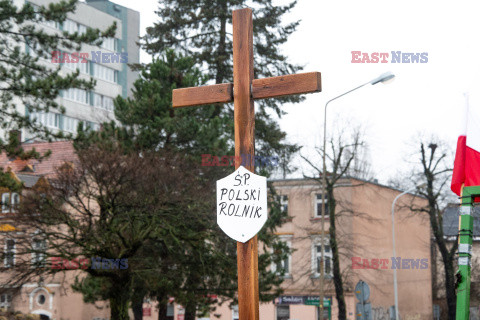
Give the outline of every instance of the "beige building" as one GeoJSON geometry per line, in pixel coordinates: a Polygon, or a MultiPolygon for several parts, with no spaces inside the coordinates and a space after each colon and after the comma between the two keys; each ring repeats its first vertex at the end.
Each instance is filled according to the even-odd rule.
{"type": "MultiPolygon", "coordinates": [[[[85,304],[81,293],[73,292],[71,285],[74,281],[75,276],[81,274],[82,270],[66,270],[51,276],[44,276],[36,281],[28,282],[19,287],[15,286],[4,286],[0,295],[0,307],[24,313],[40,315],[41,319],[98,320],[108,319],[110,312],[107,303],[85,304]]],[[[72,143],[68,141],[60,141],[62,142],[26,144],[26,150],[34,148],[41,153],[52,150],[51,156],[44,161],[32,160],[25,161],[6,157],[3,152],[0,156],[0,166],[6,171],[10,171],[11,176],[18,181],[22,182],[27,189],[39,187],[46,183],[46,179],[54,173],[55,168],[68,161],[75,161],[72,143]]],[[[36,236],[34,232],[23,230],[17,226],[14,219],[15,207],[21,200],[20,195],[5,188],[0,188],[2,204],[0,219],[0,242],[5,253],[3,261],[0,261],[0,267],[1,271],[0,280],[2,284],[8,283],[4,279],[9,277],[9,272],[18,265],[20,257],[14,253],[18,250],[14,234],[31,234],[31,241],[33,249],[46,248],[45,240],[36,236]]],[[[31,254],[31,263],[42,263],[42,254],[31,254]]]]}
{"type": "MultiPolygon", "coordinates": [[[[392,258],[392,238],[391,207],[394,199],[401,191],[374,183],[353,179],[340,180],[335,192],[337,202],[336,221],[348,319],[356,319],[356,306],[359,302],[355,296],[355,285],[361,280],[367,283],[370,288],[370,298],[365,302],[370,304],[372,320],[389,319],[389,308],[394,305],[393,266],[397,266],[399,309],[401,320],[432,319],[432,281],[430,261],[430,235],[428,218],[410,213],[405,207],[411,201],[422,202],[426,200],[407,194],[399,199],[395,213],[396,249],[395,264],[392,258]]],[[[301,179],[274,181],[283,209],[289,212],[285,224],[277,231],[282,240],[293,249],[293,253],[279,265],[271,268],[284,268],[286,273],[283,285],[284,293],[273,301],[260,304],[260,320],[318,319],[319,276],[321,216],[321,188],[317,181],[301,179]]],[[[109,318],[108,303],[84,304],[81,294],[72,292],[70,285],[78,271],[65,271],[42,281],[28,283],[19,288],[10,288],[1,295],[0,305],[27,313],[41,314],[45,319],[96,320],[109,318]]],[[[29,188],[37,186],[65,161],[75,161],[71,142],[62,142],[26,144],[27,149],[34,147],[40,152],[50,149],[53,153],[47,161],[9,159],[4,154],[0,158],[0,167],[11,170],[12,174],[29,188]]],[[[0,263],[4,277],[9,269],[15,265],[15,243],[9,240],[9,233],[23,231],[16,229],[11,210],[19,200],[19,196],[8,190],[2,189],[2,202],[11,203],[11,208],[2,208],[0,219],[0,236],[5,252],[11,252],[10,256],[0,263]]],[[[327,232],[324,265],[326,271],[325,294],[332,306],[327,309],[325,318],[336,319],[338,312],[332,278],[332,255],[327,232]]],[[[212,313],[208,319],[238,320],[238,311],[225,303],[212,313]]],[[[146,301],[144,307],[144,320],[159,319],[155,301],[146,301]]],[[[172,304],[167,310],[170,320],[183,320],[184,310],[181,306],[172,304]]],[[[33,235],[32,245],[43,246],[33,235]]],[[[330,227],[327,217],[326,230],[330,227]]]]}
{"type": "MultiPolygon", "coordinates": [[[[396,205],[395,218],[396,246],[396,261],[392,262],[392,233],[391,210],[393,200],[401,191],[374,183],[351,179],[340,180],[335,192],[337,201],[336,220],[337,234],[341,259],[340,267],[343,275],[348,320],[356,320],[356,306],[359,302],[354,293],[355,286],[361,280],[367,283],[370,289],[371,320],[390,320],[389,310],[394,304],[393,268],[397,266],[399,314],[402,320],[432,319],[432,286],[430,262],[430,231],[428,219],[424,216],[416,215],[404,208],[411,201],[421,202],[426,200],[408,194],[400,198],[396,205]]],[[[320,296],[318,263],[321,257],[320,243],[321,219],[321,185],[316,181],[300,179],[273,181],[280,196],[284,209],[288,211],[289,220],[277,231],[281,238],[294,250],[290,257],[281,264],[287,273],[283,284],[284,294],[271,302],[260,304],[260,320],[279,320],[294,319],[298,320],[319,319],[318,307],[311,305],[320,296]]],[[[330,319],[336,319],[338,313],[332,277],[331,249],[327,238],[325,249],[326,295],[331,301],[330,319]]],[[[211,314],[210,320],[220,315],[220,320],[238,320],[238,313],[224,305],[211,314]]],[[[325,319],[329,318],[327,309],[325,313],[325,319]]],[[[329,227],[329,222],[327,218],[326,231],[329,227]]]]}

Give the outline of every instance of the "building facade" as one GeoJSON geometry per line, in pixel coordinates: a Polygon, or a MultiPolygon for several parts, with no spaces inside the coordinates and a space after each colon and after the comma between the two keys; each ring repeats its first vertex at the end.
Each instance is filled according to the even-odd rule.
{"type": "MultiPolygon", "coordinates": [[[[105,38],[100,46],[83,45],[80,52],[76,53],[66,48],[60,48],[53,52],[50,60],[40,58],[38,63],[52,67],[62,66],[61,74],[65,75],[78,69],[80,73],[80,78],[86,80],[93,79],[97,82],[95,88],[90,91],[74,88],[62,91],[57,102],[65,108],[65,113],[56,112],[30,113],[26,106],[20,106],[18,111],[29,116],[53,131],[63,131],[67,133],[75,133],[80,122],[94,129],[98,129],[100,123],[115,120],[113,100],[119,95],[125,98],[130,95],[133,84],[139,73],[131,70],[127,64],[139,63],[139,48],[137,44],[139,37],[140,21],[139,12],[129,9],[106,0],[91,0],[86,2],[78,2],[75,12],[68,14],[68,18],[63,23],[47,22],[40,26],[48,33],[59,33],[65,31],[82,34],[87,31],[87,27],[105,30],[115,22],[117,27],[114,38],[105,38]],[[73,55],[81,56],[76,60],[72,59],[73,55]]],[[[33,45],[23,44],[25,52],[32,56],[38,56],[37,49],[33,45]]],[[[28,0],[35,7],[49,4],[52,0],[28,0]]],[[[22,133],[23,141],[32,141],[33,135],[24,130],[22,133]]],[[[13,0],[17,6],[23,6],[25,0],[13,0]]]]}
{"type": "MultiPolygon", "coordinates": [[[[374,183],[353,179],[344,179],[339,182],[335,191],[336,205],[336,231],[340,256],[340,266],[344,283],[347,320],[357,319],[359,300],[356,296],[356,286],[361,280],[368,285],[370,293],[362,305],[369,314],[368,319],[377,320],[390,319],[393,314],[394,296],[393,271],[397,269],[399,314],[403,320],[432,319],[432,284],[430,227],[427,217],[410,212],[407,207],[413,201],[420,206],[426,200],[407,194],[400,198],[395,208],[396,257],[393,256],[391,210],[393,201],[401,191],[374,183]]],[[[329,219],[325,221],[326,239],[324,243],[325,257],[321,256],[321,217],[322,195],[321,187],[317,181],[302,179],[273,181],[280,198],[282,209],[288,213],[287,221],[276,231],[280,238],[292,249],[292,254],[278,265],[272,265],[273,270],[284,270],[283,294],[272,301],[260,303],[260,320],[314,319],[337,319],[338,311],[333,282],[332,255],[329,239],[329,219]],[[325,310],[323,318],[319,315],[320,269],[321,262],[325,269],[325,310]]],[[[108,301],[94,305],[84,303],[81,294],[73,292],[70,286],[81,271],[67,270],[48,278],[2,293],[0,303],[4,306],[27,313],[41,314],[46,319],[94,320],[109,319],[108,301]]],[[[61,142],[25,144],[26,149],[34,148],[41,153],[52,149],[52,155],[45,161],[12,159],[0,154],[0,166],[9,171],[29,189],[40,185],[53,174],[56,167],[76,160],[71,142],[61,142]]],[[[0,240],[3,244],[6,257],[0,264],[4,276],[8,275],[8,269],[15,266],[15,243],[8,240],[11,232],[19,232],[12,217],[12,210],[20,200],[19,195],[2,188],[2,203],[11,204],[2,208],[0,219],[0,240]]],[[[238,309],[227,301],[202,319],[239,320],[238,309]]],[[[175,303],[173,298],[166,312],[170,320],[183,320],[185,309],[175,303]]],[[[157,303],[153,301],[144,301],[144,320],[158,319],[157,303]]],[[[32,236],[32,246],[43,247],[41,241],[32,236]]]]}
{"type": "MultiPolygon", "coordinates": [[[[359,300],[356,296],[355,289],[360,280],[366,283],[370,289],[370,295],[365,304],[366,312],[372,314],[365,319],[379,320],[390,319],[393,314],[394,298],[393,268],[397,268],[399,312],[401,319],[432,319],[432,288],[430,246],[430,229],[428,219],[424,216],[413,214],[406,207],[412,200],[420,204],[426,200],[408,194],[402,197],[397,204],[395,212],[396,255],[393,258],[391,209],[393,200],[401,191],[374,183],[353,179],[343,179],[335,190],[335,197],[337,202],[336,215],[336,231],[340,256],[340,266],[343,277],[348,320],[357,319],[359,300]]],[[[321,212],[322,198],[321,185],[316,181],[301,179],[273,181],[283,206],[288,213],[289,218],[283,226],[277,230],[280,237],[294,252],[281,264],[271,268],[283,268],[286,274],[283,285],[284,294],[273,301],[260,304],[260,319],[270,320],[305,319],[320,319],[318,304],[320,291],[319,282],[320,271],[319,266],[323,260],[325,271],[325,307],[323,319],[337,319],[338,311],[333,282],[332,255],[329,240],[329,218],[326,219],[325,259],[321,258],[321,212]]],[[[210,319],[233,320],[238,319],[238,312],[225,304],[210,315],[210,319]]]]}
{"type": "MultiPolygon", "coordinates": [[[[84,303],[82,293],[74,292],[71,286],[74,282],[76,276],[82,276],[82,271],[77,268],[49,275],[45,274],[36,281],[27,282],[19,286],[10,285],[0,288],[0,307],[28,314],[40,315],[41,319],[100,320],[109,319],[110,312],[107,302],[100,302],[93,304],[84,303]]],[[[23,160],[7,157],[4,153],[0,154],[0,167],[10,174],[13,179],[22,183],[26,191],[33,190],[39,190],[55,172],[56,168],[66,163],[74,163],[76,159],[71,141],[60,141],[51,143],[33,143],[23,145],[26,150],[34,148],[41,153],[51,150],[51,156],[41,161],[32,159],[28,160],[23,160]]],[[[28,257],[33,265],[39,264],[43,266],[46,262],[45,257],[41,252],[46,249],[46,241],[30,230],[24,230],[18,226],[14,218],[17,206],[21,200],[21,195],[4,187],[0,187],[1,202],[0,223],[0,242],[4,252],[3,259],[0,263],[0,280],[2,284],[8,283],[5,278],[10,277],[9,273],[21,263],[18,259],[26,258],[15,253],[21,250],[16,242],[16,234],[30,234],[32,249],[40,251],[28,257]]]]}

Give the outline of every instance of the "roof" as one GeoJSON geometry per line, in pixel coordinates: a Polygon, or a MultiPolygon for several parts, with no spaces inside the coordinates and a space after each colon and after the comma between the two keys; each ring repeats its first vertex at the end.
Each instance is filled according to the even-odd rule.
{"type": "Polygon", "coordinates": [[[24,186],[28,188],[30,188],[34,186],[42,176],[38,175],[16,174],[18,178],[22,181],[24,186]]]}
{"type": "MultiPolygon", "coordinates": [[[[354,177],[350,176],[346,176],[341,178],[341,180],[355,180],[363,183],[367,183],[373,185],[383,188],[389,189],[400,193],[406,191],[401,189],[379,183],[377,179],[375,179],[372,181],[354,177]]],[[[314,184],[320,186],[322,185],[317,182],[321,179],[319,178],[312,178],[308,177],[310,178],[298,178],[276,179],[268,179],[269,182],[276,183],[280,183],[284,182],[286,183],[290,182],[292,183],[297,182],[302,183],[300,182],[310,181],[314,184]]],[[[408,192],[408,194],[414,195],[419,198],[425,198],[424,196],[417,194],[413,191],[412,192],[408,192]]]]}
{"type": "MultiPolygon", "coordinates": [[[[458,236],[459,210],[460,206],[456,205],[450,205],[445,208],[443,215],[443,231],[445,236],[458,236]]],[[[473,236],[480,236],[480,207],[473,207],[472,214],[474,219],[473,226],[473,236]]]]}
{"type": "Polygon", "coordinates": [[[25,151],[29,151],[35,148],[35,150],[41,154],[43,154],[49,150],[51,151],[51,156],[41,160],[33,159],[25,160],[8,158],[5,153],[0,154],[0,167],[4,168],[5,172],[9,167],[16,175],[20,174],[25,177],[28,176],[49,176],[53,174],[56,168],[67,162],[76,162],[76,156],[72,141],[59,141],[55,142],[48,142],[26,143],[21,145],[25,151]]]}

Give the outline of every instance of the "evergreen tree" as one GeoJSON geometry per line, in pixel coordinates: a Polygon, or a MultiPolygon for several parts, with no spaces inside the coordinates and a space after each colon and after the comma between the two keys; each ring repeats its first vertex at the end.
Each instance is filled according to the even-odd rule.
{"type": "MultiPolygon", "coordinates": [[[[201,1],[191,0],[167,0],[159,2],[158,11],[159,21],[147,29],[147,33],[143,40],[143,46],[150,54],[155,55],[161,54],[165,50],[171,48],[193,58],[196,66],[202,70],[206,69],[210,81],[217,83],[233,82],[232,49],[232,35],[230,31],[232,22],[232,10],[248,7],[254,8],[253,32],[254,46],[254,73],[256,78],[290,74],[296,72],[302,68],[287,61],[287,57],[280,52],[280,46],[287,41],[289,35],[293,33],[298,25],[298,21],[283,25],[281,23],[282,17],[295,6],[296,1],[284,6],[274,6],[271,0],[264,1],[226,0],[201,1]]],[[[263,156],[269,156],[298,151],[298,146],[285,143],[285,134],[278,126],[271,114],[271,109],[280,117],[283,113],[278,104],[285,102],[301,102],[301,96],[288,96],[277,99],[267,99],[255,102],[257,106],[256,119],[256,155],[263,156]]],[[[221,114],[233,118],[232,106],[216,104],[210,116],[213,119],[221,114]]],[[[227,133],[233,142],[233,131],[227,133]]],[[[289,157],[282,156],[282,160],[289,157]]]]}
{"type": "MultiPolygon", "coordinates": [[[[131,147],[140,151],[166,149],[188,155],[200,162],[200,155],[206,153],[221,155],[233,154],[233,119],[227,112],[214,116],[215,106],[204,106],[196,108],[172,109],[171,104],[172,89],[205,84],[206,79],[198,70],[193,59],[175,53],[171,50],[167,50],[159,58],[155,58],[152,63],[141,68],[140,78],[135,82],[132,99],[117,98],[115,102],[117,119],[124,125],[118,130],[108,125],[100,134],[109,137],[113,135],[127,137],[124,141],[132,141],[131,147]],[[119,131],[127,134],[118,134],[119,131]]],[[[146,243],[139,255],[145,270],[137,275],[134,281],[146,285],[150,296],[159,302],[160,310],[159,319],[163,319],[168,297],[175,297],[176,301],[186,307],[185,319],[193,319],[197,313],[208,312],[216,301],[211,295],[235,300],[237,288],[236,259],[236,243],[227,237],[217,226],[213,205],[202,211],[192,210],[178,214],[188,214],[188,218],[182,227],[181,237],[176,239],[178,250],[166,249],[165,245],[172,238],[159,238],[155,241],[146,243]]],[[[270,201],[270,216],[266,226],[258,236],[265,248],[259,258],[260,282],[260,300],[269,302],[274,294],[278,294],[282,277],[268,270],[273,260],[283,259],[288,249],[277,243],[272,231],[283,222],[284,214],[275,201],[270,201]],[[273,256],[269,249],[274,246],[278,246],[277,255],[273,256]]],[[[202,167],[202,177],[213,182],[233,171],[233,165],[222,167],[202,167]]],[[[215,191],[211,188],[208,198],[213,204],[215,191]]],[[[257,168],[267,175],[272,168],[257,168]]],[[[199,199],[191,199],[192,204],[199,199]]],[[[187,171],[193,168],[181,168],[187,171]]],[[[134,297],[139,302],[141,297],[134,297]]]]}
{"type": "Polygon", "coordinates": [[[224,117],[212,117],[214,106],[207,106],[196,108],[173,109],[171,104],[172,98],[172,90],[177,88],[204,85],[208,79],[200,72],[191,58],[177,54],[172,50],[167,50],[162,56],[153,59],[152,63],[145,66],[140,70],[140,78],[135,82],[131,98],[124,99],[118,96],[115,102],[115,115],[122,125],[133,133],[131,137],[135,142],[135,146],[138,150],[165,148],[169,149],[182,150],[190,155],[194,154],[198,155],[207,151],[219,154],[226,154],[229,150],[229,144],[225,133],[233,130],[231,119],[224,117]]]}

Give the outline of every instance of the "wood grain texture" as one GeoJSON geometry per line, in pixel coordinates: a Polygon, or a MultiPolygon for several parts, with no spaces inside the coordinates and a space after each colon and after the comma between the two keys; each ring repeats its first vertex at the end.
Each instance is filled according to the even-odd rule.
{"type": "Polygon", "coordinates": [[[252,81],[252,95],[254,99],[260,99],[284,96],[289,95],[319,92],[321,91],[321,76],[320,72],[312,72],[308,73],[296,74],[260,79],[256,79],[252,81]]]}
{"type": "MultiPolygon", "coordinates": [[[[253,99],[251,93],[251,85],[253,78],[253,27],[252,10],[248,8],[233,11],[233,65],[234,87],[234,119],[235,141],[235,156],[248,155],[254,158],[254,136],[255,116],[253,99]]],[[[239,305],[239,318],[243,320],[259,320],[259,314],[258,259],[258,247],[257,238],[256,236],[245,243],[237,242],[238,293],[239,305]]],[[[247,164],[246,168],[254,173],[254,162],[247,164]]],[[[237,169],[240,164],[236,163],[237,169]]]]}
{"type": "Polygon", "coordinates": [[[233,101],[233,86],[230,82],[226,84],[220,84],[197,87],[184,88],[178,89],[173,90],[172,97],[172,104],[174,108],[216,103],[224,103],[233,101]]]}

